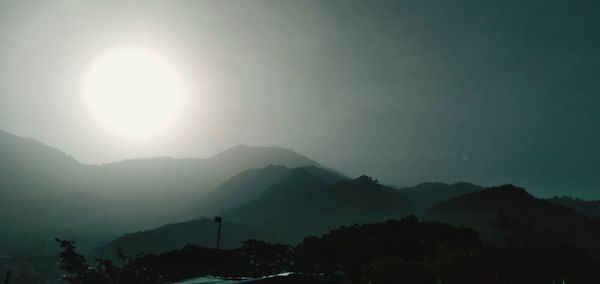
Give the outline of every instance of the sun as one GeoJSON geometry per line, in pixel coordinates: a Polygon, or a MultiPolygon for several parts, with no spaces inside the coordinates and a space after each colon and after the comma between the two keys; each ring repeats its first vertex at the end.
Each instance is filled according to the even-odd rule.
{"type": "Polygon", "coordinates": [[[94,60],[83,77],[82,90],[85,105],[97,122],[107,129],[122,137],[129,138],[146,138],[158,135],[173,126],[177,121],[184,106],[185,95],[182,82],[173,64],[156,51],[145,47],[135,46],[123,46],[109,49],[94,60]]]}

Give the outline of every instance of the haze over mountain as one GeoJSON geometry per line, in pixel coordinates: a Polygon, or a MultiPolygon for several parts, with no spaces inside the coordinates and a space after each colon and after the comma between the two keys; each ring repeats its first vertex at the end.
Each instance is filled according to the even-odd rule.
{"type": "Polygon", "coordinates": [[[446,185],[439,183],[424,184],[411,188],[397,189],[381,185],[365,175],[353,181],[333,170],[324,169],[315,162],[290,150],[276,147],[260,147],[238,146],[206,159],[146,158],[102,165],[85,165],[56,149],[44,145],[32,139],[22,138],[3,132],[0,137],[2,170],[0,177],[3,184],[1,213],[3,224],[3,248],[15,248],[38,241],[40,237],[55,235],[71,235],[83,240],[106,240],[112,236],[205,216],[223,214],[228,220],[268,228],[275,238],[288,242],[295,242],[309,233],[321,233],[342,224],[383,220],[421,212],[436,202],[481,188],[467,184],[446,185]]]}
{"type": "Polygon", "coordinates": [[[233,1],[225,3],[217,0],[143,3],[103,2],[100,6],[62,0],[49,2],[25,1],[4,1],[0,5],[0,82],[0,128],[39,139],[89,163],[103,163],[131,157],[168,156],[206,156],[233,144],[278,145],[297,150],[354,177],[366,172],[388,183],[411,185],[426,181],[456,182],[465,180],[487,186],[508,183],[520,184],[540,197],[568,195],[589,199],[600,199],[600,181],[595,170],[600,167],[600,151],[597,146],[600,142],[598,78],[600,35],[597,31],[600,8],[596,0],[499,1],[492,3],[472,0],[434,1],[395,0],[381,1],[334,0],[330,1],[233,1]],[[187,103],[177,124],[162,135],[137,143],[122,140],[98,124],[81,98],[81,82],[87,67],[108,48],[135,43],[159,51],[176,66],[188,90],[187,103]]]}
{"type": "MultiPolygon", "coordinates": [[[[467,183],[448,184],[436,183],[425,183],[417,186],[398,189],[381,185],[376,180],[364,175],[353,180],[342,176],[334,172],[313,166],[290,168],[279,166],[268,166],[264,168],[244,171],[226,181],[220,186],[212,190],[194,210],[201,213],[223,214],[224,220],[249,225],[269,233],[266,239],[294,245],[310,234],[319,235],[339,226],[360,223],[379,222],[391,219],[398,219],[410,214],[419,214],[439,202],[467,193],[478,191],[483,188],[467,183]]],[[[127,251],[155,251],[153,240],[165,249],[177,249],[179,244],[187,242],[199,245],[210,246],[214,245],[216,224],[206,221],[199,225],[197,221],[174,223],[167,227],[129,234],[114,240],[100,249],[104,255],[114,254],[118,247],[127,251]],[[203,235],[199,236],[199,227],[203,228],[203,235]],[[178,241],[168,241],[173,238],[178,241]]],[[[250,239],[255,237],[251,231],[241,230],[234,224],[232,229],[224,234],[235,234],[236,239],[250,239]]]]}
{"type": "Polygon", "coordinates": [[[304,165],[317,165],[317,163],[290,150],[276,147],[260,147],[238,146],[206,159],[189,159],[155,158],[135,160],[96,166],[82,164],[62,152],[31,139],[18,137],[2,131],[0,137],[0,211],[0,220],[3,225],[2,236],[8,236],[6,242],[0,243],[0,249],[17,248],[10,240],[22,240],[24,235],[40,235],[65,234],[111,236],[115,234],[159,226],[167,223],[199,217],[197,212],[192,213],[187,209],[199,202],[204,195],[221,182],[243,170],[271,165],[283,165],[292,167],[304,165]]]}
{"type": "MultiPolygon", "coordinates": [[[[532,226],[557,240],[571,240],[595,253],[600,252],[600,223],[567,207],[545,200],[536,198],[523,189],[512,186],[485,188],[468,183],[445,184],[441,183],[425,183],[412,187],[395,188],[382,185],[376,180],[364,175],[355,179],[349,179],[318,167],[308,166],[290,169],[282,166],[268,166],[264,168],[244,171],[228,180],[211,192],[204,201],[213,205],[212,213],[222,213],[226,221],[253,225],[269,233],[268,239],[295,245],[308,235],[320,235],[341,225],[347,225],[380,222],[391,219],[399,219],[411,214],[420,215],[424,218],[477,229],[488,244],[500,245],[508,240],[502,234],[502,221],[524,222],[525,226],[532,226]]],[[[139,243],[133,242],[131,237],[125,236],[104,247],[105,254],[117,248],[143,250],[143,246],[151,246],[151,239],[169,239],[169,233],[160,228],[151,231],[135,233],[135,238],[139,243]]],[[[183,233],[175,239],[210,246],[216,225],[209,222],[204,226],[209,237],[193,237],[185,232],[196,230],[192,222],[172,224],[183,233]]],[[[237,231],[235,236],[242,239],[243,231],[237,231]]],[[[201,213],[204,206],[199,205],[196,210],[201,213]]],[[[178,248],[172,245],[168,249],[178,248]]]]}
{"type": "MultiPolygon", "coordinates": [[[[61,234],[72,235],[84,239],[102,241],[116,235],[221,213],[228,221],[256,226],[272,234],[272,238],[293,244],[308,234],[321,234],[339,225],[380,221],[400,218],[410,214],[423,214],[433,206],[426,216],[443,221],[476,227],[485,233],[489,231],[488,221],[500,211],[529,210],[556,222],[568,217],[547,213],[548,201],[538,200],[527,194],[517,194],[520,190],[503,190],[497,197],[474,201],[465,205],[451,205],[472,196],[478,196],[483,188],[469,183],[444,184],[440,183],[425,183],[412,187],[392,187],[383,185],[373,178],[366,176],[350,179],[290,150],[276,147],[260,147],[238,146],[206,159],[151,158],[126,161],[104,165],[84,165],[62,152],[31,139],[22,138],[4,132],[0,134],[1,195],[0,218],[4,225],[2,247],[6,249],[34,242],[42,236],[61,234]],[[468,206],[478,206],[483,212],[456,213],[472,209],[468,206]],[[465,219],[455,218],[456,214],[468,215],[465,219]]],[[[593,224],[578,217],[577,212],[565,211],[569,217],[589,228],[593,224]]],[[[181,223],[178,227],[185,228],[193,223],[181,223]]],[[[569,202],[561,202],[568,207],[578,207],[569,202]]],[[[578,209],[595,217],[589,210],[578,209]]],[[[486,195],[496,191],[485,190],[486,195]]],[[[566,201],[558,198],[552,202],[566,201]]],[[[583,234],[589,239],[591,234],[583,234]]]]}
{"type": "Polygon", "coordinates": [[[261,169],[254,169],[241,172],[210,192],[194,209],[201,214],[223,214],[226,220],[260,226],[273,233],[280,242],[295,243],[308,234],[320,234],[340,225],[400,218],[409,214],[420,214],[437,202],[466,193],[481,190],[481,187],[465,183],[449,185],[440,183],[425,183],[417,186],[398,189],[381,185],[370,177],[364,176],[351,180],[334,172],[313,166],[300,167],[291,169],[281,166],[268,166],[261,169]]]}
{"type": "Polygon", "coordinates": [[[235,221],[267,227],[283,235],[284,240],[294,243],[307,234],[320,234],[340,225],[384,221],[388,219],[397,219],[410,214],[422,214],[433,205],[437,203],[463,194],[477,191],[483,188],[469,183],[459,183],[450,185],[439,183],[427,183],[399,189],[383,185],[371,177],[364,175],[352,180],[322,169],[314,167],[300,167],[292,170],[289,175],[267,189],[253,200],[240,205],[224,213],[224,217],[235,221]]]}
{"type": "MultiPolygon", "coordinates": [[[[292,271],[306,274],[299,278],[292,274],[280,278],[349,283],[497,284],[600,283],[600,59],[600,0],[494,1],[468,0],[260,0],[144,1],[0,0],[0,281],[12,284],[174,283],[195,276],[256,277],[292,271]],[[118,261],[94,260],[94,254],[111,257],[118,248],[140,256],[124,257],[118,261]],[[223,248],[214,248],[217,224],[223,220],[223,248]]],[[[256,281],[278,282],[279,278],[267,278],[256,281]]]]}
{"type": "MultiPolygon", "coordinates": [[[[254,200],[271,187],[279,183],[290,176],[295,171],[294,167],[290,168],[283,166],[270,166],[260,169],[253,169],[241,172],[226,181],[214,189],[201,200],[199,204],[194,205],[193,210],[198,213],[210,215],[213,214],[220,214],[238,205],[254,200]]],[[[327,180],[341,180],[346,178],[333,172],[328,174],[327,180]]],[[[301,167],[312,173],[319,171],[327,172],[315,166],[301,167]]]]}
{"type": "Polygon", "coordinates": [[[572,241],[596,255],[600,254],[600,224],[594,218],[596,203],[567,197],[546,200],[536,198],[521,188],[510,186],[487,188],[465,182],[450,184],[430,182],[408,187],[387,186],[367,175],[351,178],[323,166],[293,151],[277,147],[238,146],[206,159],[151,158],[126,161],[104,165],[84,165],[60,151],[33,140],[1,132],[0,141],[2,195],[0,215],[5,228],[0,235],[0,252],[8,254],[31,249],[33,245],[56,235],[79,240],[81,249],[93,256],[114,257],[118,248],[128,254],[165,252],[190,244],[212,247],[216,240],[216,225],[212,217],[218,214],[224,217],[222,238],[223,248],[235,248],[244,240],[257,239],[295,245],[310,235],[321,235],[340,226],[397,220],[413,214],[429,219],[476,229],[487,243],[500,246],[510,238],[500,234],[502,221],[522,223],[558,240],[572,241]]]}

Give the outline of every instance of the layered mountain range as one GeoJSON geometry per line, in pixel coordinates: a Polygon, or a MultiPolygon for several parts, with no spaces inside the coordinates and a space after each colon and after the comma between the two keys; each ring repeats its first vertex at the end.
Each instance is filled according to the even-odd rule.
{"type": "Polygon", "coordinates": [[[0,132],[0,254],[10,254],[52,237],[78,239],[91,254],[109,256],[119,248],[130,254],[168,251],[189,243],[213,247],[216,240],[216,225],[211,218],[218,215],[223,217],[222,247],[233,248],[249,238],[293,244],[310,235],[319,235],[339,226],[399,219],[409,215],[477,229],[486,242],[499,244],[497,228],[499,223],[508,220],[519,220],[541,226],[596,252],[600,251],[600,226],[597,222],[599,203],[564,197],[545,200],[531,195],[524,189],[510,185],[488,188],[468,183],[425,183],[408,187],[388,186],[367,175],[351,178],[290,150],[277,147],[237,146],[206,159],[153,158],[130,160],[104,165],[84,165],[62,152],[34,140],[0,132]]]}

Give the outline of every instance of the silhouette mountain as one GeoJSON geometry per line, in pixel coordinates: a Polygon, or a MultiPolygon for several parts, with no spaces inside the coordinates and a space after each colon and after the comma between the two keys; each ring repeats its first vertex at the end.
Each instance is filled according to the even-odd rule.
{"type": "MultiPolygon", "coordinates": [[[[230,203],[221,210],[232,209],[222,214],[226,217],[239,222],[265,226],[278,233],[286,241],[293,243],[306,234],[319,234],[343,224],[347,224],[383,221],[389,218],[399,218],[409,214],[421,214],[437,203],[467,193],[479,191],[482,187],[467,183],[446,184],[440,183],[425,183],[412,187],[406,187],[398,189],[380,184],[372,178],[364,175],[352,180],[325,169],[310,166],[289,170],[270,168],[243,173],[224,183],[225,188],[218,187],[206,198],[207,203],[218,204],[210,195],[225,196],[225,192],[230,196],[243,196],[236,207],[232,207],[230,203]],[[231,193],[230,185],[234,185],[238,192],[249,190],[254,198],[250,200],[249,196],[241,193],[231,193]],[[264,182],[271,173],[275,175],[277,179],[269,179],[270,187],[264,182]]],[[[227,200],[232,197],[222,197],[227,200]]]]}
{"type": "Polygon", "coordinates": [[[282,240],[292,243],[298,241],[300,237],[312,233],[316,234],[324,232],[340,225],[384,220],[388,218],[398,218],[408,214],[418,214],[424,212],[438,202],[460,195],[481,190],[482,187],[467,183],[448,184],[438,183],[425,183],[415,186],[398,189],[379,184],[376,180],[364,175],[353,181],[333,171],[313,166],[308,166],[292,169],[281,166],[269,166],[264,168],[245,171],[231,178],[213,190],[192,209],[202,215],[223,214],[229,220],[261,226],[266,226],[272,231],[276,232],[282,240]]]}
{"type": "MultiPolygon", "coordinates": [[[[308,235],[319,235],[339,226],[352,224],[378,222],[390,219],[399,219],[407,215],[422,212],[427,218],[472,227],[482,232],[488,241],[492,242],[496,233],[495,223],[501,214],[523,218],[535,215],[543,225],[548,225],[552,228],[558,228],[562,234],[575,229],[572,225],[560,223],[565,222],[584,227],[584,234],[575,237],[591,246],[595,245],[595,222],[577,212],[532,196],[522,189],[511,186],[487,189],[468,183],[445,184],[441,183],[424,183],[413,187],[395,188],[383,185],[371,177],[364,175],[352,180],[327,170],[313,166],[305,166],[291,169],[281,166],[268,166],[264,168],[248,170],[234,176],[212,191],[194,209],[199,215],[209,211],[213,214],[222,214],[225,221],[255,226],[269,232],[271,240],[292,244],[297,243],[308,235]]],[[[197,237],[186,236],[178,236],[188,242],[193,242],[197,237]]],[[[141,232],[137,234],[141,238],[146,232],[141,232]]],[[[161,230],[151,234],[160,235],[161,230]]],[[[169,239],[169,235],[159,237],[169,239]]],[[[152,250],[149,242],[147,250],[152,250]]],[[[155,236],[143,238],[160,238],[155,236]]]]}
{"type": "Polygon", "coordinates": [[[399,218],[412,212],[410,205],[400,191],[381,185],[369,177],[362,176],[354,180],[349,180],[328,171],[313,167],[301,167],[293,170],[290,174],[274,185],[266,190],[255,199],[234,208],[224,213],[225,218],[239,222],[263,226],[276,233],[279,238],[287,242],[292,243],[299,241],[305,235],[323,233],[342,224],[348,224],[381,220],[388,218],[399,218]]]}
{"type": "Polygon", "coordinates": [[[130,160],[103,165],[84,165],[62,152],[31,139],[19,137],[0,131],[0,221],[3,227],[0,233],[0,255],[11,254],[25,246],[49,237],[75,237],[83,250],[99,243],[107,243],[95,253],[112,256],[117,247],[130,254],[142,252],[162,252],[181,247],[188,243],[211,246],[215,243],[216,226],[212,219],[194,219],[203,216],[223,215],[224,219],[222,244],[226,248],[237,247],[242,240],[257,239],[295,244],[308,235],[319,235],[341,225],[378,222],[414,214],[424,218],[477,229],[487,244],[506,245],[508,238],[502,228],[518,225],[549,238],[569,240],[600,256],[600,225],[594,218],[600,216],[600,203],[564,197],[545,200],[536,198],[523,189],[509,185],[485,189],[470,183],[425,183],[410,187],[397,188],[380,184],[377,180],[365,175],[350,179],[293,151],[277,147],[237,146],[207,159],[150,158],[130,160]],[[137,232],[114,239],[118,234],[137,232]]]}
{"type": "MultiPolygon", "coordinates": [[[[94,250],[91,254],[97,256],[115,258],[117,249],[121,249],[126,255],[136,255],[140,253],[160,253],[180,248],[190,244],[199,246],[214,247],[216,243],[217,235],[217,225],[214,220],[206,218],[166,225],[153,229],[124,235],[94,250]]],[[[255,226],[228,222],[224,221],[222,225],[220,247],[224,249],[230,249],[240,247],[243,241],[251,239],[273,240],[273,236],[263,229],[255,226]]]]}
{"type": "Polygon", "coordinates": [[[518,220],[522,223],[541,228],[559,237],[573,242],[590,249],[595,253],[600,253],[600,225],[594,220],[574,210],[546,200],[535,198],[524,189],[511,185],[497,186],[480,191],[463,195],[435,205],[427,214],[427,219],[474,228],[480,232],[483,240],[490,243],[499,244],[505,241],[499,233],[498,223],[508,219],[518,220]]]}

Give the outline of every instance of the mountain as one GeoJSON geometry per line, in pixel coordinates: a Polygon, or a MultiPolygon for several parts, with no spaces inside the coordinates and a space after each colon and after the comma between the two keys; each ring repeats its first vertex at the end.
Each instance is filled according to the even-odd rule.
{"type": "MultiPolygon", "coordinates": [[[[268,166],[261,169],[246,170],[232,177],[211,191],[194,209],[199,214],[210,215],[222,214],[224,220],[242,224],[248,224],[266,229],[277,240],[292,244],[311,234],[318,235],[344,224],[366,223],[400,218],[415,212],[423,206],[432,205],[443,199],[469,192],[480,190],[480,187],[467,183],[453,184],[431,183],[399,189],[381,185],[377,180],[364,175],[352,180],[337,173],[314,166],[307,166],[292,168],[281,166],[268,166]]],[[[165,240],[171,237],[166,234],[160,237],[165,240]]],[[[139,232],[139,237],[150,232],[139,232]]],[[[188,242],[195,239],[187,237],[188,242]]],[[[163,231],[157,231],[152,234],[158,234],[163,231]]],[[[148,250],[154,249],[148,245],[148,250]]]]}
{"type": "Polygon", "coordinates": [[[251,201],[261,194],[265,190],[281,180],[291,173],[292,169],[281,166],[270,166],[260,169],[253,169],[244,171],[227,180],[207,194],[193,210],[197,210],[200,215],[217,215],[240,204],[251,201]]]}
{"type": "Polygon", "coordinates": [[[0,222],[2,226],[0,233],[0,255],[19,249],[15,244],[44,237],[86,235],[97,239],[100,235],[106,240],[126,231],[141,230],[197,217],[197,212],[190,212],[189,208],[197,204],[210,190],[241,171],[273,165],[294,166],[319,164],[293,151],[277,147],[263,147],[237,146],[206,159],[184,159],[162,158],[137,159],[102,165],[84,165],[65,153],[29,138],[24,138],[0,131],[0,222]]]}
{"type": "Polygon", "coordinates": [[[244,171],[229,179],[219,186],[214,189],[205,197],[200,202],[198,206],[194,207],[199,213],[208,215],[220,214],[239,205],[252,201],[257,198],[263,193],[280,182],[284,179],[286,186],[292,183],[288,178],[299,171],[306,172],[317,177],[325,183],[330,183],[348,179],[340,174],[314,166],[306,166],[295,168],[289,168],[282,166],[273,166],[271,165],[261,169],[253,169],[244,171]]]}
{"type": "Polygon", "coordinates": [[[560,197],[554,197],[547,200],[553,203],[559,204],[577,211],[589,217],[596,218],[600,218],[600,201],[597,200],[591,201],[574,198],[566,196],[560,197]]]}
{"type": "Polygon", "coordinates": [[[32,139],[19,137],[0,130],[0,199],[5,201],[23,198],[37,197],[39,194],[50,193],[49,190],[64,192],[72,181],[64,178],[74,176],[80,174],[82,169],[77,161],[70,156],[56,149],[47,146],[32,139]]]}
{"type": "MultiPolygon", "coordinates": [[[[207,159],[210,163],[218,165],[222,167],[242,169],[254,168],[258,165],[283,165],[292,168],[309,165],[321,167],[318,163],[292,150],[276,146],[264,147],[239,145],[222,152],[221,152],[214,156],[207,159]]],[[[240,172],[242,170],[232,170],[236,173],[240,172]]]]}
{"type": "Polygon", "coordinates": [[[498,244],[504,241],[499,225],[505,220],[519,220],[520,223],[541,228],[549,231],[548,238],[551,233],[588,248],[597,253],[600,252],[600,225],[594,220],[574,210],[546,200],[535,198],[524,189],[510,185],[490,188],[476,192],[463,195],[435,205],[427,214],[427,219],[458,225],[470,227],[478,230],[485,241],[498,244]]]}
{"type": "Polygon", "coordinates": [[[78,187],[82,184],[87,168],[65,153],[29,138],[24,138],[0,131],[0,223],[2,227],[0,231],[0,249],[8,247],[15,248],[16,244],[9,241],[13,239],[20,241],[25,237],[20,233],[48,231],[84,223],[89,217],[89,211],[101,210],[96,203],[90,201],[102,201],[96,194],[78,191],[78,187]],[[19,236],[9,238],[6,235],[19,236]]]}
{"type": "Polygon", "coordinates": [[[319,166],[317,163],[291,150],[278,147],[257,147],[240,145],[226,150],[206,159],[149,158],[128,160],[98,166],[94,166],[93,176],[103,181],[102,186],[104,192],[121,192],[125,189],[128,193],[135,194],[163,193],[171,195],[175,191],[192,192],[196,194],[206,193],[227,179],[245,170],[265,167],[269,165],[280,165],[288,167],[295,167],[307,165],[319,166]]]}
{"type": "Polygon", "coordinates": [[[301,165],[317,165],[319,164],[291,150],[277,147],[261,147],[237,146],[206,159],[191,159],[153,158],[130,160],[93,167],[91,175],[90,191],[108,194],[121,200],[132,200],[134,211],[127,214],[142,222],[135,221],[136,226],[130,229],[143,229],[194,218],[211,213],[207,211],[194,211],[208,193],[226,180],[242,171],[274,165],[293,167],[301,165]]]}
{"type": "MultiPolygon", "coordinates": [[[[192,244],[200,246],[213,247],[216,245],[217,233],[217,225],[214,220],[205,218],[162,226],[151,230],[142,231],[135,233],[127,234],[112,241],[92,252],[93,255],[105,257],[115,257],[117,249],[121,249],[125,254],[132,256],[141,253],[160,253],[175,249],[179,249],[188,244],[192,244]]],[[[253,239],[272,241],[273,237],[263,229],[255,226],[226,222],[222,222],[220,247],[226,249],[236,248],[240,246],[242,241],[253,239]]]]}
{"type": "Polygon", "coordinates": [[[319,234],[343,224],[382,221],[388,218],[399,218],[409,214],[419,214],[424,212],[436,203],[467,193],[479,191],[482,187],[467,183],[446,184],[442,183],[424,183],[413,187],[395,188],[379,184],[376,180],[364,175],[356,179],[352,180],[333,171],[313,166],[307,166],[291,169],[280,166],[269,166],[262,169],[254,169],[243,172],[233,177],[211,191],[195,208],[200,214],[209,215],[221,214],[229,220],[266,227],[278,234],[282,239],[294,243],[307,234],[319,234]]]}
{"type": "Polygon", "coordinates": [[[256,199],[233,208],[223,214],[226,219],[265,227],[276,233],[279,237],[287,242],[293,243],[310,234],[320,234],[340,225],[384,220],[388,218],[400,218],[412,212],[410,205],[399,190],[381,185],[371,178],[364,176],[351,180],[338,176],[333,173],[314,167],[301,167],[293,170],[290,174],[258,196],[256,199]]]}
{"type": "MultiPolygon", "coordinates": [[[[332,183],[346,178],[314,166],[304,166],[293,169],[282,166],[268,166],[261,169],[246,170],[232,177],[209,193],[194,210],[201,212],[215,214],[246,204],[256,204],[252,202],[274,187],[281,186],[281,194],[285,193],[284,199],[295,193],[301,193],[300,189],[311,188],[312,182],[307,182],[306,176],[316,179],[320,183],[332,183]]],[[[168,225],[160,228],[126,235],[110,242],[99,249],[95,252],[104,256],[112,255],[117,248],[133,253],[142,252],[160,252],[181,247],[187,243],[208,246],[214,246],[216,225],[212,219],[201,219],[193,221],[168,225]]],[[[226,214],[224,218],[222,240],[225,248],[236,247],[242,241],[250,239],[259,239],[269,241],[281,241],[280,237],[271,230],[256,223],[239,221],[226,214]]],[[[270,215],[270,207],[266,210],[259,210],[252,212],[247,217],[257,217],[264,213],[270,215]]],[[[263,202],[273,205],[269,199],[259,199],[263,202]]]]}

